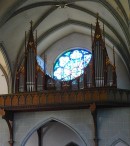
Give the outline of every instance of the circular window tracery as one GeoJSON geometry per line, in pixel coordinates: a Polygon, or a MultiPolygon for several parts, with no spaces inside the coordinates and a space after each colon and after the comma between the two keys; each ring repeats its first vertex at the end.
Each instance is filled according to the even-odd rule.
{"type": "Polygon", "coordinates": [[[90,61],[92,56],[90,52],[87,50],[83,48],[74,48],[76,49],[72,49],[67,51],[60,55],[60,57],[58,57],[54,65],[54,78],[60,80],[64,81],[68,81],[73,79],[83,74],[84,70],[84,67],[86,67],[90,61]]]}

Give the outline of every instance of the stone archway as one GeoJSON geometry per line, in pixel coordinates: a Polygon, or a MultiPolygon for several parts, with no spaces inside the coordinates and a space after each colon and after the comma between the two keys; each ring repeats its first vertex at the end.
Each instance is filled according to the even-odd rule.
{"type": "Polygon", "coordinates": [[[50,118],[52,119],[49,119],[40,124],[35,127],[27,134],[22,142],[21,146],[39,146],[39,144],[38,140],[39,140],[37,131],[40,129],[41,133],[40,138],[41,136],[40,142],[40,146],[51,146],[49,145],[58,146],[64,146],[71,142],[72,141],[77,144],[82,146],[86,146],[86,144],[85,142],[77,131],[65,123],[56,119],[50,118]],[[35,139],[37,140],[34,140],[35,139]]]}
{"type": "Polygon", "coordinates": [[[115,141],[114,142],[112,145],[113,146],[129,146],[126,142],[121,139],[119,139],[115,141]]]}

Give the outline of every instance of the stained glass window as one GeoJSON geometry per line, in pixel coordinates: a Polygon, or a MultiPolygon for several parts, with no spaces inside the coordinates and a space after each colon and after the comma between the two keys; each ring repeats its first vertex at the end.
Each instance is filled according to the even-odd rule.
{"type": "Polygon", "coordinates": [[[69,51],[65,52],[58,57],[55,62],[54,67],[54,78],[60,80],[68,81],[73,79],[83,74],[84,70],[82,69],[87,66],[90,61],[92,55],[91,54],[88,50],[81,48],[74,48],[76,49],[67,50],[69,51]]]}

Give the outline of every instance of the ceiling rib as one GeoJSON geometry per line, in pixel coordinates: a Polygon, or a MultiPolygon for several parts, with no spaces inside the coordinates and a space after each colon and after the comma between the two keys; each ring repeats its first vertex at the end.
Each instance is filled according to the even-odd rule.
{"type": "MultiPolygon", "coordinates": [[[[27,6],[22,8],[22,11],[21,10],[19,11],[18,9],[18,13],[15,14],[17,14],[22,12],[26,10],[29,9],[40,6],[50,5],[51,4],[52,5],[53,3],[53,5],[57,3],[53,2],[39,2],[41,3],[37,3],[30,5],[27,6]]],[[[82,11],[86,13],[88,13],[96,18],[96,14],[89,10],[76,5],[71,5],[73,4],[69,5],[68,6],[68,7],[76,9],[82,11]]],[[[55,10],[58,8],[56,7],[52,7],[49,11],[44,14],[37,22],[35,25],[35,27],[32,27],[35,29],[45,18],[55,10]]],[[[104,20],[100,18],[99,18],[107,27],[111,29],[120,40],[123,46],[125,46],[126,49],[127,47],[123,40],[120,36],[112,27],[113,26],[111,26],[104,20]]],[[[130,53],[128,51],[127,49],[127,53],[130,53]]]]}
{"type": "MultiPolygon", "coordinates": [[[[35,30],[38,26],[38,24],[39,26],[41,22],[50,14],[56,9],[58,8],[56,7],[52,7],[47,11],[39,18],[35,24],[34,23],[33,30],[35,30]]],[[[15,67],[17,68],[17,63],[20,56],[19,55],[23,53],[23,49],[25,41],[26,40],[23,40],[19,48],[18,54],[17,54],[15,67]]],[[[14,70],[15,70],[15,69],[14,68],[14,70]]]]}
{"type": "Polygon", "coordinates": [[[40,26],[40,23],[52,13],[58,8],[54,6],[52,7],[41,16],[34,25],[33,28],[34,31],[38,26],[39,24],[40,26]]]}
{"type": "MultiPolygon", "coordinates": [[[[69,19],[69,20],[63,22],[55,26],[47,31],[42,35],[38,38],[38,43],[39,43],[48,36],[52,33],[53,33],[59,29],[60,29],[68,25],[75,24],[73,25],[78,25],[91,29],[91,24],[90,24],[83,22],[69,19]]],[[[129,55],[124,53],[124,48],[123,50],[119,43],[116,42],[109,34],[105,33],[106,38],[113,44],[115,45],[115,46],[118,50],[124,60],[125,63],[128,67],[128,71],[130,75],[129,60],[128,62],[129,56],[126,55],[129,55]]]]}
{"type": "MultiPolygon", "coordinates": [[[[36,29],[41,22],[53,12],[58,8],[55,5],[59,4],[59,2],[49,1],[50,2],[44,1],[46,2],[40,2],[29,5],[21,8],[17,10],[16,10],[18,7],[19,6],[27,0],[21,0],[11,8],[7,14],[6,12],[6,15],[5,20],[4,18],[2,22],[0,22],[0,26],[1,26],[13,17],[24,11],[37,7],[44,6],[49,6],[53,5],[54,6],[45,13],[42,16],[35,24],[33,28],[34,29],[36,29]]],[[[116,11],[107,1],[101,0],[92,0],[90,1],[97,2],[98,2],[102,4],[115,18],[118,22],[120,26],[125,34],[125,36],[127,39],[128,44],[130,45],[130,42],[129,33],[127,29],[128,28],[125,23],[123,19],[121,17],[116,11]]],[[[129,59],[129,53],[127,47],[125,43],[121,37],[115,29],[111,26],[110,25],[107,21],[105,21],[101,18],[98,19],[103,22],[104,22],[105,25],[110,28],[113,32],[118,38],[120,41],[122,46],[119,45],[120,53],[122,52],[123,59],[128,61],[129,59]],[[124,48],[124,50],[121,49],[124,48]]],[[[79,6],[73,5],[75,4],[72,4],[68,5],[68,7],[76,9],[82,11],[91,15],[94,17],[96,17],[96,14],[91,11],[86,9],[79,6]]],[[[87,24],[87,23],[82,22],[75,20],[67,20],[70,21],[69,23],[65,25],[73,24],[83,26],[85,27],[82,23],[87,24]]],[[[47,31],[45,32],[47,33],[43,34],[43,38],[44,38],[50,34],[55,31],[55,30],[51,28],[51,29],[47,31]]],[[[74,2],[89,1],[91,0],[74,0],[74,2]]],[[[106,34],[106,37],[110,39],[108,40],[113,40],[112,42],[114,42],[114,41],[113,38],[109,37],[110,36],[106,34]]],[[[64,27],[59,25],[61,24],[58,24],[59,28],[56,28],[56,30],[62,27],[64,27]]],[[[22,43],[22,44],[20,48],[22,48],[24,43],[22,43]]],[[[122,7],[120,5],[118,2],[118,6],[122,7]]],[[[40,37],[39,40],[41,39],[42,41],[42,37],[40,37]]],[[[90,27],[86,25],[86,27],[87,27],[91,28],[90,27]]],[[[115,1],[117,2],[119,1],[117,0],[115,1]]],[[[117,44],[116,40],[115,43],[116,44],[117,44]]],[[[55,28],[55,27],[56,26],[52,27],[55,28]]],[[[123,13],[123,8],[122,11],[123,13]]],[[[21,49],[20,50],[21,53],[21,49]]]]}
{"type": "MultiPolygon", "coordinates": [[[[123,20],[120,16],[116,11],[109,3],[102,0],[101,1],[97,0],[108,9],[117,20],[119,23],[121,27],[125,33],[125,35],[127,39],[127,41],[129,45],[128,46],[130,45],[129,31],[128,33],[127,29],[128,31],[127,27],[123,21],[123,20]]],[[[26,10],[37,7],[42,6],[52,5],[56,5],[60,3],[59,2],[49,1],[50,2],[44,1],[46,2],[40,2],[32,4],[29,5],[21,8],[14,12],[10,18],[9,19],[26,10]]],[[[70,4],[72,5],[68,5],[68,7],[72,7],[74,5],[70,4]]],[[[94,1],[96,0],[92,0],[90,1],[94,1]]]]}
{"type": "MultiPolygon", "coordinates": [[[[40,3],[35,3],[24,7],[14,12],[12,15],[9,19],[26,10],[37,7],[42,6],[51,5],[55,5],[58,3],[56,2],[38,2],[40,3]]],[[[86,9],[79,6],[78,6],[71,4],[67,6],[71,8],[77,9],[86,13],[88,13],[93,16],[96,17],[96,14],[92,12],[91,11],[86,9]]],[[[51,9],[49,13],[49,11],[43,15],[43,17],[44,18],[40,18],[40,19],[35,26],[34,30],[38,25],[39,22],[39,25],[41,20],[42,22],[42,19],[44,19],[50,14],[52,14],[50,13],[54,11],[52,10],[51,12],[51,9]]],[[[126,49],[127,47],[125,43],[124,43],[122,39],[121,38],[120,36],[120,41],[121,39],[122,41],[121,41],[123,46],[125,46],[126,49]]],[[[110,28],[110,25],[105,21],[103,21],[106,26],[110,28]]],[[[126,27],[125,25],[124,27],[125,23],[121,23],[123,26],[123,29],[127,30],[124,28],[126,27]]],[[[126,35],[127,33],[126,38],[129,38],[127,37],[128,35],[128,30],[127,32],[125,30],[126,34],[125,32],[126,35]]],[[[116,36],[117,34],[113,28],[113,32],[116,33],[116,36]]],[[[101,3],[105,4],[106,7],[106,3],[104,3],[104,1],[101,3]]],[[[54,10],[58,8],[57,7],[55,8],[54,9],[54,10]]],[[[129,53],[128,51],[127,49],[127,53],[129,53]]],[[[108,9],[110,7],[109,5],[108,9]]],[[[100,19],[101,21],[103,20],[101,19],[100,19]]],[[[96,0],[91,0],[94,1],[96,0]]],[[[119,39],[119,34],[118,37],[119,39]]],[[[115,14],[115,11],[114,12],[115,14]]]]}
{"type": "MultiPolygon", "coordinates": [[[[107,21],[103,19],[99,16],[99,20],[107,26],[117,37],[120,41],[123,47],[124,46],[126,49],[127,47],[125,43],[121,37],[118,33],[107,21]]],[[[75,5],[72,5],[70,6],[69,7],[82,11],[91,15],[91,16],[95,17],[96,20],[97,14],[89,10],[79,6],[75,5]]],[[[127,55],[128,51],[128,49],[126,52],[127,55]]]]}
{"type": "Polygon", "coordinates": [[[115,1],[120,9],[122,13],[123,14],[127,24],[128,26],[128,18],[126,13],[120,1],[119,0],[115,0],[115,1]]]}
{"type": "Polygon", "coordinates": [[[12,14],[8,20],[17,15],[27,10],[38,7],[45,6],[55,6],[57,9],[56,5],[60,4],[58,3],[60,2],[56,2],[52,1],[54,2],[50,1],[48,2],[46,1],[44,2],[39,2],[28,5],[21,8],[17,10],[12,14]]]}
{"type": "Polygon", "coordinates": [[[128,0],[129,6],[129,11],[130,9],[130,0],[128,0]]]}
{"type": "Polygon", "coordinates": [[[0,27],[2,27],[8,20],[18,7],[22,5],[23,3],[27,1],[28,0],[20,0],[16,2],[15,2],[13,6],[4,14],[0,21],[0,27]]]}
{"type": "MultiPolygon", "coordinates": [[[[122,46],[123,47],[127,48],[127,47],[123,40],[113,27],[106,21],[103,19],[99,17],[99,20],[103,22],[107,27],[111,29],[112,32],[116,35],[120,42],[121,42],[122,46]]],[[[39,27],[38,26],[43,20],[44,22],[44,19],[54,11],[58,8],[57,7],[53,7],[50,9],[45,13],[44,13],[42,17],[40,17],[40,18],[35,24],[33,28],[33,30],[37,28],[35,27],[39,27]]],[[[82,11],[91,15],[96,18],[97,16],[97,14],[89,10],[76,5],[69,5],[70,8],[72,8],[76,9],[80,11],[82,11]]],[[[23,47],[24,41],[23,41],[20,48],[22,48],[18,50],[20,50],[18,54],[22,54],[20,53],[23,47]]],[[[126,56],[128,53],[129,52],[125,49],[124,48],[125,52],[126,56]]],[[[19,55],[16,57],[19,58],[19,55]]]]}
{"type": "Polygon", "coordinates": [[[102,0],[98,0],[100,4],[101,3],[104,7],[106,7],[108,10],[114,17],[117,21],[121,27],[125,35],[126,39],[128,43],[128,47],[130,44],[130,36],[129,38],[130,34],[130,33],[129,33],[127,25],[126,25],[121,17],[111,5],[106,1],[102,0]]]}

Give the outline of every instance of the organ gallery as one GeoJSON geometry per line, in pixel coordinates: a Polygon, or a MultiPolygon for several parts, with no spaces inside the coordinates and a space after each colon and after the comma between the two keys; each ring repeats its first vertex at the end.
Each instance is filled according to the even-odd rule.
{"type": "MultiPolygon", "coordinates": [[[[2,117],[7,123],[9,130],[9,146],[18,146],[17,142],[22,146],[30,146],[29,139],[35,133],[37,137],[37,146],[43,146],[44,139],[42,139],[44,131],[48,132],[51,126],[58,129],[57,124],[68,132],[71,129],[74,135],[77,134],[74,140],[68,142],[65,146],[87,146],[90,140],[90,146],[102,146],[100,140],[104,141],[103,132],[101,132],[99,127],[108,122],[111,123],[111,119],[109,119],[109,112],[113,113],[117,116],[115,113],[116,108],[128,107],[130,102],[129,100],[130,94],[130,90],[117,89],[117,80],[116,61],[114,46],[112,52],[112,62],[110,59],[107,50],[105,40],[105,34],[104,25],[100,24],[97,16],[95,27],[91,25],[91,51],[79,48],[69,50],[58,56],[55,62],[55,65],[53,69],[53,73],[50,73],[47,69],[47,55],[45,51],[41,58],[41,65],[38,61],[38,57],[37,48],[38,48],[37,33],[33,33],[33,22],[30,23],[30,29],[28,34],[25,33],[25,41],[24,54],[21,62],[17,66],[15,73],[14,84],[14,93],[4,95],[0,95],[0,110],[2,117]],[[81,144],[77,144],[75,139],[78,137],[81,144]],[[84,131],[86,123],[88,129],[84,131]],[[85,121],[82,115],[83,113],[85,117],[85,121]],[[31,124],[30,119],[31,119],[33,124],[31,124]],[[38,123],[35,121],[38,119],[38,123]],[[72,116],[74,116],[74,121],[72,116]],[[104,119],[104,123],[102,119],[104,119]]],[[[123,140],[118,139],[119,142],[123,140]]],[[[107,129],[105,132],[110,130],[107,129]]]]}

